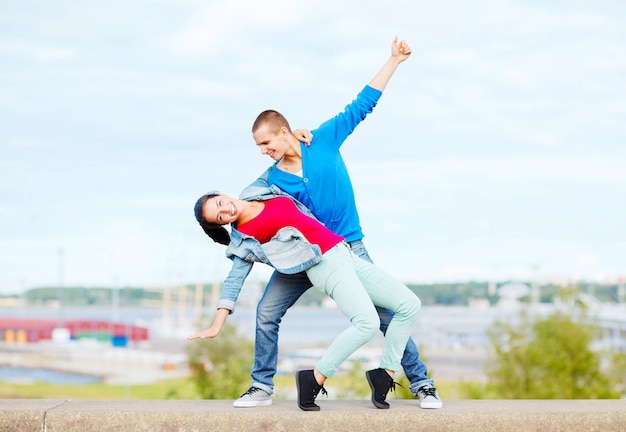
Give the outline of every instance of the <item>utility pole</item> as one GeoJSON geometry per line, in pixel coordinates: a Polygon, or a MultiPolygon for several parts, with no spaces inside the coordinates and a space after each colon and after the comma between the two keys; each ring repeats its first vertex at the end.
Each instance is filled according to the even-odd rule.
{"type": "Polygon", "coordinates": [[[202,283],[198,282],[195,287],[194,308],[194,318],[195,322],[200,322],[202,314],[203,304],[203,288],[204,288],[202,283]]]}
{"type": "Polygon", "coordinates": [[[59,247],[58,252],[58,279],[57,294],[57,298],[59,305],[57,324],[57,328],[63,328],[64,326],[63,306],[64,302],[64,249],[61,247],[59,247]]]}

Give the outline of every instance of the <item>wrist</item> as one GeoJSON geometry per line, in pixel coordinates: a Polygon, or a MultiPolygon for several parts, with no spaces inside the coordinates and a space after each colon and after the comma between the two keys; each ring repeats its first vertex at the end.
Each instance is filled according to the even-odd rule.
{"type": "Polygon", "coordinates": [[[400,60],[399,56],[395,55],[397,56],[392,55],[389,60],[388,63],[392,65],[393,67],[397,67],[402,61],[400,60]]]}

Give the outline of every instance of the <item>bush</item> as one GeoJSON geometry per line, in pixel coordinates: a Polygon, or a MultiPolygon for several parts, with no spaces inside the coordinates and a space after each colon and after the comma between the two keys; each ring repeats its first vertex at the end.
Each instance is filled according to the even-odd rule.
{"type": "Polygon", "coordinates": [[[195,384],[198,392],[203,399],[237,399],[249,386],[250,374],[254,359],[254,346],[253,342],[238,334],[236,326],[227,322],[219,335],[214,339],[194,340],[189,342],[186,349],[188,355],[191,372],[191,378],[195,384]]]}
{"type": "Polygon", "coordinates": [[[614,353],[602,353],[592,350],[591,345],[597,328],[588,322],[585,308],[571,301],[566,310],[558,310],[548,317],[532,316],[527,312],[521,312],[518,324],[514,325],[498,321],[489,331],[488,335],[492,345],[491,359],[487,367],[488,382],[487,391],[499,398],[522,399],[582,399],[619,398],[623,389],[624,361],[614,361],[624,357],[614,353]],[[604,361],[607,354],[614,357],[612,361],[604,361]],[[612,370],[607,370],[606,364],[612,365],[612,370]]]}

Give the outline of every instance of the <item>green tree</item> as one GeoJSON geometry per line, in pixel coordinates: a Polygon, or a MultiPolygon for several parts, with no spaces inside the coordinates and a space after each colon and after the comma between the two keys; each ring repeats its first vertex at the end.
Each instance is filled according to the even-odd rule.
{"type": "Polygon", "coordinates": [[[240,335],[235,325],[227,322],[217,338],[191,341],[187,344],[186,350],[188,355],[191,372],[191,379],[194,383],[200,396],[205,399],[235,399],[239,397],[243,389],[249,387],[250,373],[254,358],[254,347],[253,342],[240,335]]]}
{"type": "Polygon", "coordinates": [[[609,363],[609,374],[616,383],[616,387],[622,396],[626,395],[626,352],[621,351],[619,352],[611,352],[607,355],[610,358],[609,363]]]}
{"type": "Polygon", "coordinates": [[[488,393],[496,397],[515,399],[574,399],[619,398],[624,384],[619,380],[609,378],[617,371],[603,371],[603,354],[592,350],[591,345],[597,328],[588,322],[585,308],[569,300],[567,309],[557,311],[547,317],[531,316],[526,310],[521,313],[517,324],[498,322],[487,332],[492,346],[491,357],[487,367],[488,385],[488,393]]]}

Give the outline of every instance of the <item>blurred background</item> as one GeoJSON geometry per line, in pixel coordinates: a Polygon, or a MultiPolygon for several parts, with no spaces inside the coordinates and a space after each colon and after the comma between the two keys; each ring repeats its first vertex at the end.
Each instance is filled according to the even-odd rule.
{"type": "MultiPolygon", "coordinates": [[[[283,112],[294,128],[314,128],[343,109],[384,64],[394,35],[409,42],[414,54],[399,67],[375,109],[345,143],[342,152],[353,181],[368,249],[375,262],[410,285],[426,304],[414,335],[439,374],[459,380],[460,364],[476,364],[467,375],[482,375],[489,326],[500,316],[512,316],[503,305],[531,304],[548,315],[561,287],[577,287],[588,304],[617,309],[595,315],[611,329],[609,347],[623,350],[625,257],[626,101],[626,5],[612,1],[446,1],[436,2],[393,0],[381,4],[355,1],[206,1],[130,0],[122,2],[60,2],[3,0],[0,4],[0,325],[4,363],[15,366],[14,350],[49,349],[80,340],[112,365],[154,361],[158,370],[186,375],[184,338],[202,316],[211,314],[219,286],[231,267],[222,247],[205,238],[190,212],[195,199],[210,188],[236,195],[272,162],[256,148],[249,129],[258,112],[270,108],[283,112]],[[474,349],[475,360],[455,362],[450,349],[474,349]]],[[[338,325],[308,336],[313,345],[326,343],[343,327],[342,317],[323,299],[311,294],[283,327],[281,347],[300,341],[312,307],[338,325]]],[[[256,265],[242,294],[242,308],[232,318],[247,339],[253,335],[255,302],[270,270],[256,265]]],[[[78,358],[67,369],[94,362],[78,358]]],[[[6,375],[19,376],[14,367],[6,375]]]]}

